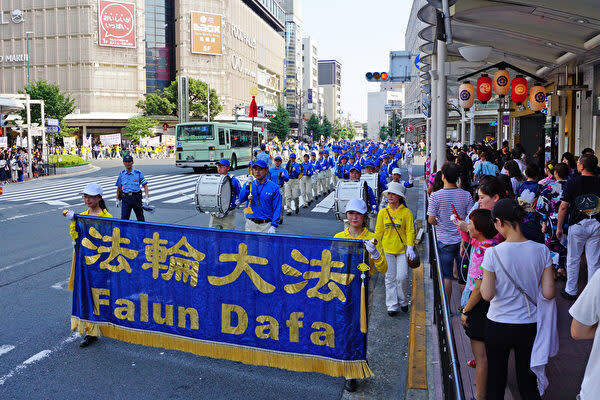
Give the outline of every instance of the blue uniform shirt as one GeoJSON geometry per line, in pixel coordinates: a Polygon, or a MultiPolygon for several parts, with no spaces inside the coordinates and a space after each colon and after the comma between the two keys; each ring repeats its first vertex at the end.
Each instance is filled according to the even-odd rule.
{"type": "MultiPolygon", "coordinates": [[[[252,210],[252,214],[246,214],[246,218],[267,220],[271,221],[271,225],[276,228],[279,226],[280,220],[282,197],[279,191],[279,187],[273,182],[267,179],[262,184],[255,180],[252,181],[252,198],[250,206],[252,210]]],[[[243,186],[239,195],[239,199],[242,203],[248,200],[250,192],[250,181],[243,186]]]]}
{"type": "Polygon", "coordinates": [[[298,163],[296,162],[292,163],[290,160],[286,165],[286,169],[288,173],[290,179],[296,179],[301,177],[303,172],[302,166],[298,163]]]}
{"type": "Polygon", "coordinates": [[[141,187],[147,184],[147,181],[144,176],[142,172],[136,169],[131,169],[133,170],[129,173],[125,170],[120,173],[117,179],[115,186],[120,187],[122,192],[126,193],[139,192],[141,187]]]}
{"type": "Polygon", "coordinates": [[[289,181],[289,175],[287,171],[283,168],[270,167],[269,172],[270,176],[270,180],[276,184],[280,187],[283,187],[285,182],[289,181]]]}
{"type": "Polygon", "coordinates": [[[314,173],[314,168],[311,162],[306,162],[301,164],[304,170],[304,175],[311,177],[314,173]]]}
{"type": "Polygon", "coordinates": [[[236,203],[238,199],[241,189],[241,185],[239,181],[236,177],[230,175],[232,184],[232,188],[233,192],[232,200],[230,206],[230,210],[232,210],[236,208],[236,203]]]}

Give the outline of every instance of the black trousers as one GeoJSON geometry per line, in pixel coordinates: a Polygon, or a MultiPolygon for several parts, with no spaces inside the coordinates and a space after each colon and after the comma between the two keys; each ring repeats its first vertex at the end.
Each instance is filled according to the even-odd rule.
{"type": "Polygon", "coordinates": [[[484,339],[488,362],[487,387],[486,400],[503,400],[507,381],[508,361],[510,350],[514,349],[516,377],[520,394],[523,399],[532,400],[541,400],[537,385],[537,378],[530,368],[531,354],[537,331],[537,324],[508,324],[495,322],[488,319],[484,339]]]}
{"type": "Polygon", "coordinates": [[[122,198],[122,202],[121,219],[128,220],[130,219],[131,212],[132,208],[134,212],[138,221],[145,221],[142,205],[142,195],[141,191],[132,195],[127,195],[123,194],[121,198],[122,198]]]}

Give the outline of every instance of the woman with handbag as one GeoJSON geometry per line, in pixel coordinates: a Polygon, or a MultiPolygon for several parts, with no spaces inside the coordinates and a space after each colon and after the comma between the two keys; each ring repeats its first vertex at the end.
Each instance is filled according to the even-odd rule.
{"type": "Polygon", "coordinates": [[[524,399],[540,399],[536,376],[530,369],[531,355],[537,332],[537,305],[536,301],[541,284],[541,292],[544,298],[550,300],[555,294],[554,275],[552,261],[549,250],[545,245],[526,239],[522,232],[520,225],[526,215],[525,211],[514,199],[501,199],[492,208],[492,217],[496,229],[507,240],[486,250],[482,264],[483,277],[480,289],[482,298],[490,303],[484,340],[488,363],[486,400],[503,399],[507,380],[508,358],[512,348],[515,352],[515,367],[520,395],[524,399]]]}
{"type": "Polygon", "coordinates": [[[382,245],[388,268],[385,278],[386,296],[386,305],[389,317],[397,315],[399,306],[404,313],[408,312],[408,261],[414,262],[418,258],[414,250],[414,242],[415,236],[412,212],[405,206],[405,187],[399,182],[390,182],[387,190],[382,193],[388,200],[388,206],[380,210],[378,214],[375,232],[377,239],[382,245]]]}

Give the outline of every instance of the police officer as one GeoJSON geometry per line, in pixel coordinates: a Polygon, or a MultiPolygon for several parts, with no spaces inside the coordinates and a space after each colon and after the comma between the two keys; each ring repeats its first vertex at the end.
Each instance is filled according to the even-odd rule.
{"type": "MultiPolygon", "coordinates": [[[[236,230],[236,225],[235,210],[239,200],[239,194],[241,190],[241,186],[239,181],[235,176],[230,175],[232,187],[232,198],[228,213],[223,217],[219,217],[211,213],[210,218],[209,227],[211,228],[229,230],[236,230]]],[[[222,159],[216,163],[218,173],[221,175],[229,175],[230,167],[230,161],[227,159],[222,159]]]]}
{"type": "Polygon", "coordinates": [[[126,169],[120,173],[115,184],[117,188],[117,207],[119,198],[122,202],[121,219],[129,220],[132,208],[135,213],[138,221],[145,221],[142,205],[142,193],[140,188],[143,187],[145,194],[144,202],[146,206],[149,204],[149,191],[147,181],[141,171],[133,168],[133,157],[128,154],[123,157],[123,163],[126,169]]]}
{"type": "Polygon", "coordinates": [[[281,219],[280,223],[283,223],[283,215],[284,209],[283,204],[285,204],[284,198],[286,200],[285,193],[285,188],[284,190],[285,183],[289,181],[289,175],[286,169],[282,168],[282,159],[279,155],[274,158],[274,166],[269,169],[270,180],[277,184],[279,188],[280,193],[282,196],[281,219]]]}
{"type": "Polygon", "coordinates": [[[239,201],[242,203],[248,201],[248,206],[244,211],[246,219],[245,230],[251,232],[275,233],[280,222],[281,206],[281,195],[278,186],[272,181],[267,179],[268,167],[265,161],[258,160],[253,163],[252,172],[254,179],[252,179],[243,186],[239,196],[239,201]]]}
{"type": "Polygon", "coordinates": [[[285,186],[285,207],[287,215],[291,215],[292,211],[291,202],[295,202],[295,213],[298,214],[299,210],[299,204],[300,184],[303,173],[302,165],[296,162],[296,154],[291,152],[290,158],[285,168],[289,177],[289,182],[285,186]]]}
{"type": "Polygon", "coordinates": [[[313,201],[312,194],[312,177],[314,174],[314,168],[312,164],[309,160],[309,155],[304,153],[304,162],[301,164],[303,169],[303,175],[301,181],[301,187],[302,195],[304,203],[303,208],[306,208],[313,201]]]}

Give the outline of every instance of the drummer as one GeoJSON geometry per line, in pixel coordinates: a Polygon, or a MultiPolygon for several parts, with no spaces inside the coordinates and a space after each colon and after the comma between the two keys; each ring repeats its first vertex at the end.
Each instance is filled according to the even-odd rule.
{"type": "MultiPolygon", "coordinates": [[[[350,181],[352,181],[356,182],[360,181],[361,176],[361,172],[358,166],[352,166],[349,170],[349,175],[350,181]]],[[[371,187],[367,185],[368,191],[369,201],[369,205],[371,208],[373,212],[377,212],[377,204],[375,196],[373,191],[371,187]]]]}
{"type": "Polygon", "coordinates": [[[228,230],[236,230],[236,225],[235,210],[239,202],[238,198],[241,190],[241,186],[239,180],[233,175],[229,174],[230,168],[230,161],[224,158],[217,162],[217,170],[220,175],[229,175],[231,179],[232,189],[232,199],[228,211],[225,216],[219,217],[212,213],[210,214],[209,228],[228,230]]]}
{"type": "Polygon", "coordinates": [[[246,217],[245,230],[251,232],[258,232],[274,234],[280,222],[281,206],[281,196],[278,185],[267,179],[268,167],[264,160],[258,160],[253,163],[252,172],[254,179],[246,183],[243,187],[239,195],[239,201],[242,203],[248,201],[248,206],[244,212],[246,217]]]}
{"type": "MultiPolygon", "coordinates": [[[[285,204],[285,191],[284,187],[285,183],[289,181],[289,175],[285,168],[282,168],[282,159],[279,155],[274,158],[274,166],[269,169],[270,180],[279,186],[279,190],[282,197],[282,204],[285,204]]],[[[283,222],[283,216],[284,208],[282,205],[281,210],[280,224],[284,223],[283,222]]]]}

